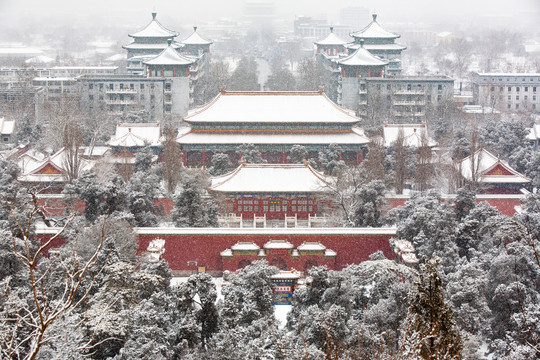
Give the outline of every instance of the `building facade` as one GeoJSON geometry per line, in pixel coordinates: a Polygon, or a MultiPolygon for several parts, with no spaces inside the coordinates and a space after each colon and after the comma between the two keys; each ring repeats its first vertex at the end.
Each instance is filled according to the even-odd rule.
{"type": "Polygon", "coordinates": [[[538,112],[540,108],[540,73],[475,73],[473,79],[473,99],[476,104],[502,111],[523,111],[538,112]]]}
{"type": "Polygon", "coordinates": [[[204,166],[209,164],[214,153],[228,153],[233,161],[239,160],[238,147],[243,144],[254,144],[261,152],[262,157],[270,163],[286,163],[289,152],[293,145],[303,145],[310,153],[310,157],[317,158],[318,152],[327,148],[331,144],[338,144],[342,150],[341,156],[344,161],[357,164],[361,162],[367,150],[368,139],[361,128],[357,126],[362,120],[349,111],[339,107],[326,97],[323,91],[305,92],[230,92],[223,90],[214,100],[199,110],[188,115],[184,119],[189,126],[181,129],[177,140],[184,152],[184,165],[195,166],[204,166]]]}

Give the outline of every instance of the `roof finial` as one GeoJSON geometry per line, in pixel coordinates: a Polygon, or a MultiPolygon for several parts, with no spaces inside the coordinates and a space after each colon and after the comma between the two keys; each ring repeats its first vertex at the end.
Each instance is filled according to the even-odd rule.
{"type": "Polygon", "coordinates": [[[333,33],[333,31],[334,27],[332,26],[330,26],[330,32],[333,33]]]}
{"type": "Polygon", "coordinates": [[[377,15],[375,12],[374,14],[372,14],[373,21],[376,21],[377,15]]]}
{"type": "Polygon", "coordinates": [[[157,12],[156,14],[155,9],[152,13],[152,17],[154,21],[155,20],[157,15],[157,12]]]}
{"type": "Polygon", "coordinates": [[[167,39],[168,46],[171,46],[172,42],[172,38],[168,38],[170,39],[167,39]]]}
{"type": "Polygon", "coordinates": [[[196,25],[194,26],[193,27],[195,33],[197,30],[197,26],[196,25]]]}
{"type": "Polygon", "coordinates": [[[365,41],[362,37],[360,40],[360,45],[362,49],[364,47],[364,43],[365,41]]]}

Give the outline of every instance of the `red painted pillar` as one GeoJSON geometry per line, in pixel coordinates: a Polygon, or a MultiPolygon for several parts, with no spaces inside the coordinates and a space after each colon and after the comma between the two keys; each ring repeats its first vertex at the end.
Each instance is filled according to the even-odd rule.
{"type": "Polygon", "coordinates": [[[205,167],[206,157],[205,149],[204,151],[203,149],[201,154],[202,156],[202,166],[205,167]]]}
{"type": "Polygon", "coordinates": [[[286,154],[284,150],[282,150],[282,163],[285,164],[287,163],[287,159],[286,154]]]}
{"type": "Polygon", "coordinates": [[[360,165],[362,163],[363,159],[363,153],[360,149],[358,152],[357,150],[357,164],[360,165]]]}
{"type": "Polygon", "coordinates": [[[186,166],[187,164],[187,151],[183,151],[182,158],[183,166],[186,166]]]}
{"type": "Polygon", "coordinates": [[[343,160],[343,153],[344,152],[340,151],[339,160],[343,160]]]}

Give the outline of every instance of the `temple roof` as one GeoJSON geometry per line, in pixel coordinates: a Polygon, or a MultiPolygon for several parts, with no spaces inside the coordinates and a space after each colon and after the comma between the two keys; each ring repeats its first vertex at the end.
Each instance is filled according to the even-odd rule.
{"type": "Polygon", "coordinates": [[[405,146],[414,147],[418,147],[422,146],[423,137],[427,138],[427,144],[429,147],[433,147],[437,145],[437,143],[429,137],[427,129],[426,123],[418,124],[392,124],[384,123],[383,128],[384,145],[387,147],[391,146],[397,139],[399,135],[400,130],[403,131],[404,143],[405,146]]]}
{"type": "Polygon", "coordinates": [[[176,66],[183,65],[189,65],[193,64],[196,60],[191,58],[192,57],[185,56],[177,52],[173,47],[174,46],[169,45],[166,49],[163,50],[160,54],[153,58],[149,60],[143,61],[144,64],[149,65],[178,65],[176,66]]]}
{"type": "Polygon", "coordinates": [[[363,38],[367,39],[368,38],[373,39],[378,38],[393,39],[398,38],[401,36],[391,32],[389,32],[382,28],[380,24],[376,20],[378,14],[372,14],[373,21],[360,31],[354,32],[350,35],[356,38],[363,38]]]}
{"type": "Polygon", "coordinates": [[[246,133],[239,130],[237,133],[229,132],[198,132],[191,129],[185,131],[177,137],[177,142],[183,145],[193,144],[214,145],[239,145],[247,143],[259,145],[283,144],[292,146],[297,144],[304,145],[322,145],[327,146],[333,143],[341,145],[358,145],[367,144],[371,141],[364,133],[363,129],[357,127],[353,127],[350,131],[338,133],[307,133],[296,132],[284,133],[274,132],[246,133]]]}
{"type": "Polygon", "coordinates": [[[147,145],[152,146],[160,146],[161,129],[159,123],[123,123],[117,125],[115,136],[110,139],[107,143],[109,146],[116,147],[142,147],[147,145]]]}
{"type": "Polygon", "coordinates": [[[335,62],[341,65],[354,66],[386,66],[389,62],[378,57],[372,54],[364,47],[360,46],[354,53],[343,58],[335,60],[335,62]]]}
{"type": "MultiPolygon", "coordinates": [[[[162,43],[141,43],[133,42],[129,44],[122,46],[125,49],[138,50],[143,49],[156,50],[165,49],[169,46],[166,42],[162,43]]],[[[174,41],[171,43],[171,47],[178,49],[183,47],[183,44],[179,44],[181,43],[174,41]]]]}
{"type": "Polygon", "coordinates": [[[472,180],[472,176],[473,166],[476,173],[477,180],[479,183],[494,184],[508,183],[517,184],[526,184],[531,182],[531,179],[518,172],[509,166],[508,163],[495,156],[485,149],[479,149],[474,154],[467,157],[462,160],[459,165],[460,170],[463,177],[468,180],[472,180]]]}
{"type": "Polygon", "coordinates": [[[156,18],[157,13],[153,12],[152,15],[152,19],[150,23],[143,29],[135,33],[128,35],[131,37],[138,38],[136,37],[155,38],[169,38],[178,36],[177,32],[170,30],[164,27],[156,18]]]}
{"type": "MultiPolygon", "coordinates": [[[[389,51],[393,50],[394,51],[405,50],[406,46],[399,44],[394,43],[390,44],[364,44],[363,47],[369,51],[389,51]]],[[[353,50],[360,48],[363,45],[356,43],[351,43],[347,45],[347,48],[353,50]]]]}
{"type": "Polygon", "coordinates": [[[324,175],[317,171],[307,164],[250,164],[242,163],[239,167],[232,172],[224,175],[211,178],[212,184],[209,190],[219,192],[242,192],[285,193],[289,192],[298,193],[307,193],[320,192],[329,187],[334,182],[334,178],[324,175]]]}
{"type": "Polygon", "coordinates": [[[314,42],[314,44],[319,45],[343,45],[347,44],[347,42],[341,39],[334,33],[333,32],[333,27],[330,27],[330,33],[324,38],[318,41],[314,42]]]}
{"type": "Polygon", "coordinates": [[[353,124],[362,120],[355,116],[353,112],[340,107],[335,104],[321,91],[291,92],[230,92],[222,90],[216,98],[199,110],[187,116],[184,120],[190,123],[310,123],[321,123],[330,124],[346,123],[353,124]]]}
{"type": "Polygon", "coordinates": [[[213,41],[205,39],[198,34],[197,31],[197,26],[193,26],[194,30],[192,34],[185,39],[181,41],[182,44],[191,45],[209,45],[213,43],[213,41]]]}
{"type": "MultiPolygon", "coordinates": [[[[30,162],[26,164],[26,171],[18,177],[18,180],[22,182],[37,182],[42,183],[65,182],[67,179],[65,175],[66,171],[67,156],[64,147],[56,153],[38,162],[30,162]]],[[[91,170],[95,166],[95,161],[81,158],[79,160],[79,166],[78,173],[91,170]]],[[[83,155],[83,150],[82,152],[78,155],[83,155]]]]}

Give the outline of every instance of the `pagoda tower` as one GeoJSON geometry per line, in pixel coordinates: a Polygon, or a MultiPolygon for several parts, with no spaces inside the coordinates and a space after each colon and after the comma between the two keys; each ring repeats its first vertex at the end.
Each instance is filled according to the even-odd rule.
{"type": "Polygon", "coordinates": [[[395,40],[401,36],[386,30],[377,22],[377,14],[372,15],[372,21],[364,29],[350,34],[354,38],[354,42],[347,46],[350,51],[353,51],[357,49],[361,46],[361,41],[363,41],[363,47],[373,54],[381,58],[389,61],[388,66],[386,69],[386,75],[393,76],[398,75],[402,72],[401,59],[401,52],[407,48],[400,44],[395,43],[395,40]]]}
{"type": "Polygon", "coordinates": [[[348,43],[340,38],[333,32],[333,25],[330,28],[330,33],[323,39],[313,42],[316,46],[316,54],[324,54],[330,57],[334,57],[347,52],[345,45],[348,43]]]}
{"type": "Polygon", "coordinates": [[[389,64],[388,60],[382,59],[374,55],[364,47],[363,41],[360,41],[360,45],[352,54],[340,59],[334,60],[339,66],[341,70],[340,79],[338,82],[338,104],[352,110],[356,110],[356,108],[368,99],[361,99],[361,97],[366,95],[365,83],[364,79],[367,78],[377,77],[382,78],[384,75],[385,67],[389,64]]]}
{"type": "Polygon", "coordinates": [[[157,56],[143,62],[147,69],[147,77],[152,77],[165,78],[164,100],[165,112],[173,115],[186,116],[188,111],[190,100],[190,66],[196,62],[197,58],[181,54],[176,51],[170,38],[167,47],[157,56]]]}
{"type": "Polygon", "coordinates": [[[181,43],[183,46],[182,51],[183,53],[199,57],[203,56],[205,54],[209,53],[210,49],[210,45],[214,42],[204,38],[197,33],[197,25],[192,28],[194,29],[193,33],[186,38],[181,41],[181,43]]]}
{"type": "MultiPolygon", "coordinates": [[[[152,15],[152,19],[148,25],[141,30],[128,35],[134,39],[130,44],[124,45],[123,48],[127,50],[128,66],[128,72],[135,74],[144,74],[144,69],[143,62],[159,54],[168,47],[168,40],[173,39],[179,35],[177,32],[166,28],[156,19],[157,13],[153,11],[152,15]]],[[[174,49],[179,50],[183,45],[175,41],[174,40],[171,45],[174,49]]]]}

